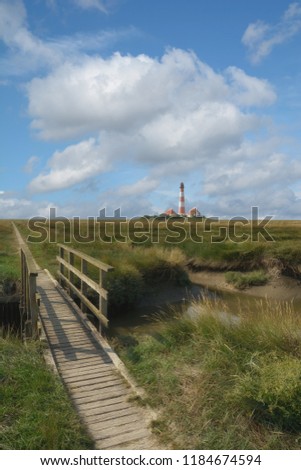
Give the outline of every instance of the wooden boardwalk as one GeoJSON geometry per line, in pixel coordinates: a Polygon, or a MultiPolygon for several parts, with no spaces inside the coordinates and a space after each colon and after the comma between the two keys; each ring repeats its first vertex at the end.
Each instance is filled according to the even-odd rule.
{"type": "MultiPolygon", "coordinates": [[[[103,340],[97,338],[98,333],[92,331],[72,301],[67,299],[61,288],[56,285],[46,271],[38,269],[37,288],[40,295],[40,319],[48,341],[55,364],[81,419],[95,443],[95,449],[152,449],[159,448],[149,428],[151,418],[146,410],[130,401],[134,394],[134,390],[125,379],[113,362],[103,340]]],[[[19,235],[19,242],[24,243],[19,235]]]]}

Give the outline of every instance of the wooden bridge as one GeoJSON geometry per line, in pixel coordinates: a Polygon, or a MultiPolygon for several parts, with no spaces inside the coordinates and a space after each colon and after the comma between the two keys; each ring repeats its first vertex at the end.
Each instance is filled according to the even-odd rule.
{"type": "MultiPolygon", "coordinates": [[[[152,449],[159,448],[150,430],[150,425],[152,417],[148,411],[136,405],[131,398],[135,397],[136,391],[127,374],[124,366],[105,340],[87,319],[85,315],[51,276],[37,266],[28,248],[14,224],[15,231],[20,245],[22,265],[22,291],[21,310],[24,320],[24,328],[26,333],[38,338],[39,321],[46,336],[55,365],[77,411],[88,432],[94,441],[96,449],[152,449]]],[[[104,274],[112,268],[80,252],[60,245],[60,277],[68,287],[69,291],[75,293],[80,300],[83,308],[88,307],[97,317],[101,324],[106,324],[106,293],[102,284],[104,274]],[[97,307],[86,298],[86,286],[94,289],[99,295],[99,306],[97,307]],[[88,277],[87,268],[88,263],[100,270],[99,284],[88,277]],[[81,281],[81,290],[73,284],[75,275],[81,281]],[[80,259],[80,270],[75,266],[74,257],[80,259]]]]}

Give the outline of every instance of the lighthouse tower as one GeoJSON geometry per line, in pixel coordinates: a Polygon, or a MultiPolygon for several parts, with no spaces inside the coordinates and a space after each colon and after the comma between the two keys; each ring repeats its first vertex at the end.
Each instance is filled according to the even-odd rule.
{"type": "Polygon", "coordinates": [[[179,199],[178,214],[182,216],[186,215],[185,210],[185,206],[184,189],[184,184],[182,181],[180,185],[179,199]]]}

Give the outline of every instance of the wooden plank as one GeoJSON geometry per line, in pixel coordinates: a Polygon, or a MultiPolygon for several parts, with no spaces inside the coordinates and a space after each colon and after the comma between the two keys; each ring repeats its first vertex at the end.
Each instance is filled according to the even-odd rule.
{"type": "Polygon", "coordinates": [[[94,358],[98,356],[92,355],[79,353],[69,354],[64,355],[63,353],[57,353],[54,351],[53,353],[55,357],[56,360],[60,363],[72,362],[76,361],[85,360],[89,360],[94,358]]]}
{"type": "MultiPolygon", "coordinates": [[[[119,425],[117,421],[115,426],[114,420],[112,423],[112,426],[103,426],[102,423],[99,423],[99,426],[95,427],[93,430],[94,437],[99,439],[100,438],[105,439],[114,436],[122,435],[126,436],[126,435],[136,431],[143,434],[143,431],[145,431],[145,435],[149,434],[149,431],[145,429],[141,429],[141,419],[130,423],[119,425]]],[[[139,434],[139,438],[143,436],[139,434]]]]}
{"type": "Polygon", "coordinates": [[[88,391],[80,391],[80,390],[72,392],[72,395],[75,401],[78,405],[84,403],[94,402],[96,401],[108,399],[112,398],[117,397],[125,396],[125,391],[124,387],[116,386],[118,387],[113,387],[110,389],[106,391],[101,391],[94,390],[90,392],[88,391]]]}
{"type": "Polygon", "coordinates": [[[125,407],[130,406],[124,395],[120,395],[122,396],[108,398],[108,399],[104,400],[85,403],[80,404],[79,413],[82,416],[91,416],[91,415],[95,416],[105,412],[109,409],[113,407],[121,406],[125,408],[125,407]]]}
{"type": "Polygon", "coordinates": [[[71,361],[60,361],[59,365],[62,370],[62,371],[75,369],[78,368],[86,366],[100,365],[106,367],[112,367],[112,363],[111,360],[106,360],[100,356],[98,357],[94,357],[90,359],[80,359],[77,364],[75,364],[71,361]]]}
{"type": "Polygon", "coordinates": [[[87,347],[85,347],[81,346],[81,344],[78,346],[62,345],[59,350],[57,347],[55,350],[56,353],[60,353],[60,352],[66,356],[66,355],[75,353],[79,353],[93,355],[97,356],[104,353],[98,348],[96,348],[94,344],[89,343],[87,347]]]}
{"type": "Polygon", "coordinates": [[[128,425],[127,428],[130,426],[134,426],[134,423],[139,424],[140,430],[141,428],[141,416],[139,416],[137,412],[132,413],[132,414],[125,415],[123,416],[119,416],[117,415],[107,420],[100,420],[96,422],[90,422],[89,425],[89,429],[93,431],[101,429],[103,431],[110,429],[111,429],[118,426],[119,428],[123,426],[124,430],[124,426],[128,425]]]}
{"type": "Polygon", "coordinates": [[[110,370],[114,371],[116,370],[113,366],[111,361],[106,362],[102,361],[102,357],[89,361],[91,360],[85,361],[80,361],[77,365],[66,363],[60,363],[60,369],[63,371],[61,372],[68,375],[68,373],[73,374],[75,369],[76,371],[77,369],[83,373],[87,373],[85,372],[92,373],[90,372],[97,369],[95,368],[102,370],[110,370]]]}
{"type": "Polygon", "coordinates": [[[80,328],[76,331],[68,332],[64,332],[64,330],[60,331],[59,330],[57,331],[52,332],[48,331],[47,332],[50,337],[58,338],[58,340],[64,339],[65,338],[69,338],[70,340],[79,338],[83,338],[83,339],[87,338],[87,334],[82,330],[80,328]]]}
{"type": "Polygon", "coordinates": [[[72,354],[68,354],[64,355],[63,353],[59,353],[55,351],[53,351],[53,354],[58,362],[58,363],[67,362],[73,362],[79,360],[85,359],[89,359],[89,360],[95,357],[95,356],[87,354],[84,354],[76,352],[72,354]]]}
{"type": "Polygon", "coordinates": [[[69,390],[79,398],[80,397],[90,396],[94,394],[98,394],[100,398],[106,394],[113,390],[117,390],[125,392],[124,388],[124,383],[120,379],[116,379],[109,381],[99,379],[97,383],[93,384],[89,384],[87,385],[83,382],[69,384],[69,390]]]}
{"type": "Polygon", "coordinates": [[[100,312],[98,308],[97,308],[81,293],[79,289],[78,289],[73,285],[70,282],[59,270],[58,272],[57,272],[61,279],[63,279],[66,283],[73,291],[79,298],[88,308],[104,325],[104,326],[108,327],[108,319],[100,312]]]}
{"type": "Polygon", "coordinates": [[[82,252],[72,248],[66,246],[61,244],[56,245],[60,248],[62,248],[67,252],[68,252],[72,253],[80,258],[84,259],[91,264],[95,266],[100,268],[106,272],[110,271],[114,269],[113,267],[94,258],[82,252]]]}
{"type": "Polygon", "coordinates": [[[118,378],[118,375],[113,371],[109,370],[95,369],[93,373],[90,371],[86,374],[85,375],[83,371],[78,371],[78,373],[76,376],[75,374],[71,376],[66,373],[64,375],[64,381],[67,383],[78,382],[85,381],[94,380],[100,377],[104,378],[107,380],[118,378]]]}
{"type": "MultiPolygon", "coordinates": [[[[144,428],[140,430],[135,430],[122,435],[113,436],[106,438],[99,436],[95,436],[95,440],[96,448],[100,450],[113,449],[117,448],[117,446],[121,446],[126,443],[138,440],[142,438],[150,437],[150,432],[144,428]]],[[[135,449],[135,447],[132,448],[135,449]]]]}
{"type": "Polygon", "coordinates": [[[118,385],[123,385],[124,383],[120,378],[114,377],[113,378],[107,377],[98,376],[90,379],[86,379],[78,381],[74,381],[72,382],[68,381],[68,386],[71,391],[80,391],[80,390],[84,391],[85,389],[90,391],[104,389],[110,387],[114,387],[118,385]]]}
{"type": "Polygon", "coordinates": [[[75,323],[73,324],[64,324],[66,325],[58,324],[54,324],[50,322],[49,323],[45,322],[42,319],[44,326],[45,324],[45,328],[50,331],[60,331],[60,330],[68,332],[75,331],[79,331],[80,325],[75,323]]]}
{"type": "MultiPolygon", "coordinates": [[[[86,424],[107,419],[110,420],[111,414],[114,415],[123,416],[127,414],[130,414],[137,411],[127,402],[121,401],[110,405],[93,408],[86,407],[84,410],[81,404],[82,413],[80,414],[86,424]],[[105,409],[110,411],[104,411],[105,409]],[[83,414],[84,411],[84,416],[83,414]]],[[[100,404],[103,405],[103,403],[100,404]]]]}
{"type": "MultiPolygon", "coordinates": [[[[68,268],[69,271],[75,275],[86,284],[91,288],[101,295],[101,296],[107,300],[107,291],[100,286],[100,284],[94,281],[85,274],[73,266],[72,266],[65,260],[57,256],[57,260],[61,263],[68,268]]],[[[70,284],[74,285],[74,283],[72,283],[69,278],[69,280],[70,284]]]]}
{"type": "Polygon", "coordinates": [[[88,348],[90,347],[91,343],[87,340],[76,343],[71,344],[71,341],[67,341],[63,343],[55,343],[51,345],[52,350],[56,352],[60,351],[64,352],[64,354],[69,351],[83,351],[88,348]]]}
{"type": "Polygon", "coordinates": [[[58,346],[64,347],[68,345],[73,347],[84,346],[88,344],[89,340],[89,339],[85,337],[73,338],[69,338],[63,337],[62,336],[61,341],[56,342],[54,338],[52,340],[52,346],[53,348],[60,347],[58,346]]]}
{"type": "MultiPolygon", "coordinates": [[[[93,415],[85,418],[84,421],[86,424],[90,425],[95,423],[99,424],[100,423],[104,423],[108,421],[111,425],[111,420],[119,418],[124,418],[127,416],[132,416],[137,417],[137,411],[133,406],[123,407],[116,407],[115,405],[115,409],[111,411],[106,413],[102,412],[98,415],[93,414],[93,415]]],[[[138,418],[141,420],[141,417],[138,418]]]]}
{"type": "Polygon", "coordinates": [[[92,352],[96,354],[103,354],[103,353],[100,349],[96,347],[96,345],[87,340],[75,344],[71,344],[68,340],[64,343],[61,342],[55,346],[52,343],[52,347],[55,349],[60,350],[65,353],[69,352],[92,352]]]}
{"type": "MultiPolygon", "coordinates": [[[[65,373],[64,374],[64,381],[67,383],[71,383],[76,380],[78,379],[79,381],[87,379],[93,378],[93,373],[92,375],[91,370],[86,371],[84,370],[79,370],[78,377],[74,374],[75,370],[67,371],[66,370],[61,372],[65,373]]],[[[113,378],[117,376],[117,375],[114,370],[108,368],[106,369],[101,367],[97,367],[96,369],[95,367],[95,377],[101,376],[104,377],[111,377],[113,378]]]]}

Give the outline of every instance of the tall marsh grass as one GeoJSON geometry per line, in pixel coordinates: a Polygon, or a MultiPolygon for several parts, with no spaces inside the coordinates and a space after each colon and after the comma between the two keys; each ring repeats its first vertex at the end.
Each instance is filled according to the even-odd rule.
{"type": "Polygon", "coordinates": [[[183,316],[166,325],[165,329],[153,337],[138,338],[139,344],[129,347],[121,352],[125,361],[138,381],[148,391],[148,403],[162,410],[160,420],[153,425],[164,440],[176,448],[193,449],[300,449],[301,438],[301,319],[290,304],[277,304],[266,301],[261,301],[255,314],[242,307],[235,315],[225,311],[225,307],[208,302],[193,305],[194,317],[188,318],[183,316]]]}

